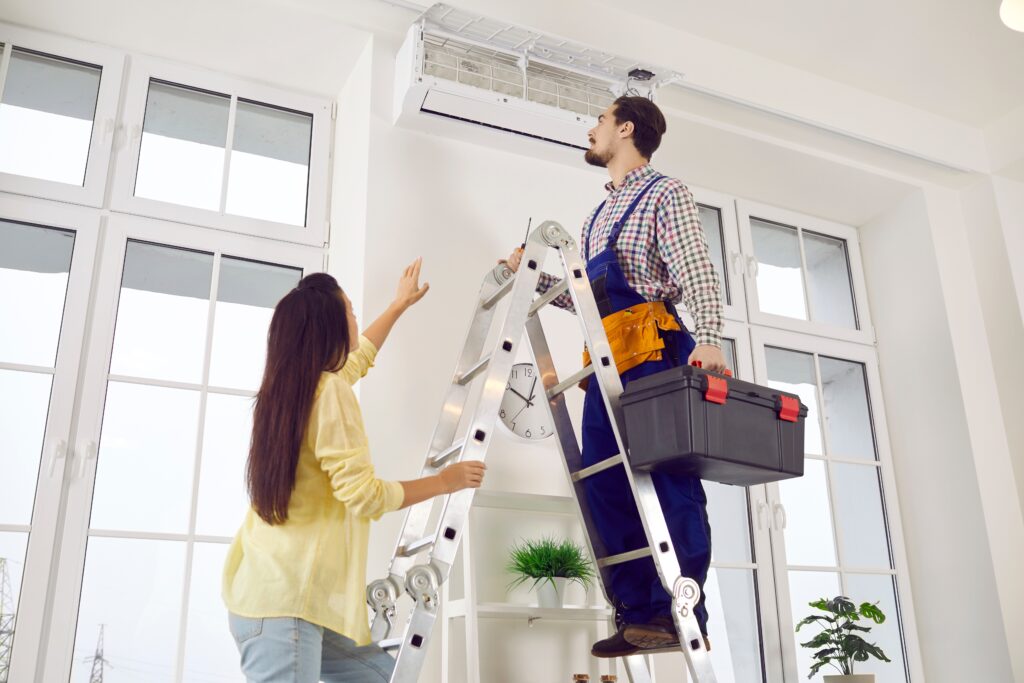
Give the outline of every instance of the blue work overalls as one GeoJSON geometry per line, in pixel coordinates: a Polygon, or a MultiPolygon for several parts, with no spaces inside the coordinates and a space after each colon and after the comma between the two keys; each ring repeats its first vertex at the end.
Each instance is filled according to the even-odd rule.
{"type": "MultiPolygon", "coordinates": [[[[683,575],[693,579],[703,587],[710,564],[711,536],[706,510],[706,497],[700,478],[654,472],[652,476],[683,575]]],[[[585,480],[587,495],[593,518],[609,554],[617,554],[648,546],[647,541],[625,473],[621,467],[614,467],[585,480]]],[[[653,617],[671,614],[671,597],[663,588],[650,557],[611,566],[609,588],[621,623],[649,623],[653,617]]],[[[602,317],[646,302],[627,282],[618,260],[615,247],[623,226],[654,184],[664,176],[654,175],[614,226],[604,249],[588,260],[586,268],[602,317]]],[[[586,390],[582,428],[583,464],[588,467],[619,452],[610,424],[597,381],[590,381],[586,390]]],[[[665,345],[661,360],[649,360],[621,374],[623,388],[632,380],[686,363],[696,343],[680,321],[680,331],[659,330],[665,345]]],[[[696,613],[702,631],[706,632],[707,615],[703,592],[696,613]]],[[[587,245],[596,220],[604,208],[603,202],[589,224],[583,243],[587,245]]],[[[679,320],[671,302],[665,302],[670,313],[679,320]]]]}

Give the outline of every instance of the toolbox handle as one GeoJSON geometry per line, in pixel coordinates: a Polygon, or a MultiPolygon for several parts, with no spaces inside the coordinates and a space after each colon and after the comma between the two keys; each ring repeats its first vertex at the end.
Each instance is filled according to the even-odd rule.
{"type": "Polygon", "coordinates": [[[704,396],[706,401],[712,402],[720,404],[725,404],[728,396],[728,386],[726,380],[723,378],[710,375],[703,375],[703,382],[704,396]]]}
{"type": "Polygon", "coordinates": [[[779,419],[782,420],[797,423],[800,410],[800,403],[798,399],[794,397],[780,395],[777,399],[776,404],[776,408],[778,412],[779,419]]]}

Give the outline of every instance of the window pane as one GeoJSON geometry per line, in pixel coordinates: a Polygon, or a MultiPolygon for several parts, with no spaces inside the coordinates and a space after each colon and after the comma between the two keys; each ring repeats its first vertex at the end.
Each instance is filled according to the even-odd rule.
{"type": "Polygon", "coordinates": [[[709,206],[699,205],[699,215],[707,240],[711,257],[720,281],[724,301],[727,305],[732,304],[727,271],[725,267],[724,250],[724,241],[722,233],[721,214],[720,210],[709,206]]]}
{"type": "Polygon", "coordinates": [[[786,525],[784,533],[787,563],[791,566],[836,566],[836,556],[831,519],[831,513],[824,461],[809,458],[805,463],[804,477],[779,481],[780,500],[785,509],[786,525]]]}
{"type": "Polygon", "coordinates": [[[711,568],[704,588],[707,595],[707,606],[710,616],[708,623],[709,639],[712,643],[711,659],[718,680],[724,683],[751,683],[764,680],[761,653],[761,638],[753,570],[711,568]]]}
{"type": "Polygon", "coordinates": [[[14,48],[12,52],[0,107],[0,172],[4,172],[81,186],[84,182],[100,81],[101,68],[95,66],[79,64],[14,48]]]}
{"type": "Polygon", "coordinates": [[[0,328],[6,331],[0,335],[0,361],[19,364],[53,367],[55,362],[74,243],[74,232],[45,228],[0,220],[0,328]]]}
{"type": "Polygon", "coordinates": [[[149,87],[135,190],[136,196],[212,210],[219,210],[225,158],[230,97],[209,93],[152,80],[149,87]]]}
{"type": "Polygon", "coordinates": [[[734,375],[738,375],[738,371],[736,363],[736,343],[733,339],[723,338],[722,343],[722,351],[725,356],[728,368],[731,369],[734,375]]]}
{"type": "MultiPolygon", "coordinates": [[[[821,599],[831,599],[841,594],[838,574],[831,572],[819,572],[789,571],[789,586],[793,619],[793,625],[798,624],[803,618],[816,614],[824,615],[826,613],[809,606],[809,603],[821,599]]],[[[808,679],[809,670],[814,661],[812,657],[814,650],[802,647],[801,643],[810,641],[822,629],[812,624],[803,627],[795,635],[798,672],[798,680],[803,681],[808,679]]],[[[820,672],[813,680],[818,681],[822,680],[824,674],[820,672]]],[[[837,673],[834,669],[827,673],[837,673]]]]}
{"type": "Polygon", "coordinates": [[[13,641],[13,636],[16,624],[16,616],[19,606],[19,599],[28,539],[28,533],[0,532],[0,587],[10,591],[10,601],[0,601],[0,664],[6,663],[3,657],[5,647],[10,648],[13,641]]]}
{"type": "Polygon", "coordinates": [[[306,203],[312,121],[312,115],[284,110],[239,99],[237,106],[228,184],[226,212],[259,219],[304,226],[306,221],[306,203]]]}
{"type": "Polygon", "coordinates": [[[747,491],[745,487],[732,486],[706,481],[703,483],[708,501],[708,518],[712,527],[712,536],[714,540],[712,549],[713,561],[723,563],[751,563],[751,547],[749,521],[747,506],[747,491]]]}
{"type": "Polygon", "coordinates": [[[863,364],[821,356],[819,360],[822,383],[825,419],[828,430],[830,453],[836,457],[877,460],[869,406],[865,373],[863,364]]]}
{"type": "Polygon", "coordinates": [[[207,398],[206,415],[204,427],[196,532],[201,535],[232,536],[237,532],[249,503],[244,478],[252,425],[253,398],[210,393],[207,398]]]}
{"type": "Polygon", "coordinates": [[[298,283],[302,275],[302,270],[228,257],[222,257],[215,315],[212,353],[209,382],[211,386],[257,390],[261,381],[265,361],[267,333],[274,308],[279,300],[298,283]]]}
{"type": "Polygon", "coordinates": [[[31,524],[32,515],[51,389],[52,375],[4,370],[0,370],[0,474],[0,524],[31,524]]]}
{"type": "Polygon", "coordinates": [[[111,365],[112,374],[197,383],[202,381],[203,359],[206,337],[213,258],[210,254],[130,241],[127,246],[111,365]]]}
{"type": "Polygon", "coordinates": [[[176,542],[93,537],[89,539],[75,642],[71,681],[88,681],[102,628],[104,658],[114,666],[104,667],[104,683],[162,683],[173,680],[176,666],[185,559],[185,543],[176,542]]]}
{"type": "Polygon", "coordinates": [[[841,539],[843,566],[886,569],[892,567],[887,540],[888,536],[882,502],[878,468],[874,465],[863,465],[832,463],[832,469],[837,523],[841,539]]]}
{"type": "Polygon", "coordinates": [[[870,622],[863,624],[872,628],[870,634],[860,634],[866,640],[879,646],[892,663],[888,663],[872,658],[865,662],[855,662],[854,673],[860,674],[875,673],[877,683],[904,683],[908,680],[905,669],[900,619],[897,612],[893,577],[884,575],[846,574],[846,580],[848,596],[859,606],[863,602],[878,603],[878,607],[887,616],[885,622],[881,624],[870,622]]]}
{"type": "Polygon", "coordinates": [[[221,597],[221,579],[224,562],[228,548],[227,544],[196,543],[194,547],[185,646],[184,681],[206,682],[237,681],[241,683],[245,680],[240,671],[237,647],[228,629],[227,612],[221,597]]]}
{"type": "Polygon", "coordinates": [[[98,460],[91,524],[92,528],[158,532],[184,533],[188,531],[195,457],[199,401],[199,393],[195,391],[110,382],[108,388],[98,460]]]}
{"type": "Polygon", "coordinates": [[[757,263],[756,278],[759,308],[762,312],[806,320],[807,316],[798,233],[796,229],[751,218],[751,229],[757,263]]]}
{"type": "Polygon", "coordinates": [[[807,265],[809,295],[813,320],[854,329],[858,328],[853,302],[850,274],[845,241],[812,233],[803,232],[805,256],[807,265]]]}
{"type": "Polygon", "coordinates": [[[813,356],[809,354],[770,347],[765,348],[768,377],[768,385],[782,391],[798,395],[802,403],[808,407],[808,414],[805,420],[805,452],[812,454],[823,454],[823,451],[813,356]]]}

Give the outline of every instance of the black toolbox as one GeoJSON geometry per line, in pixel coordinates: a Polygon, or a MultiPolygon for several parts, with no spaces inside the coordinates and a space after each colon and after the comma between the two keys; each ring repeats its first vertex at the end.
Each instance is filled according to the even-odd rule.
{"type": "Polygon", "coordinates": [[[802,476],[804,468],[804,420],[808,411],[796,395],[710,372],[691,366],[680,366],[629,382],[621,397],[630,463],[634,469],[696,475],[703,479],[728,484],[748,486],[802,476]]]}

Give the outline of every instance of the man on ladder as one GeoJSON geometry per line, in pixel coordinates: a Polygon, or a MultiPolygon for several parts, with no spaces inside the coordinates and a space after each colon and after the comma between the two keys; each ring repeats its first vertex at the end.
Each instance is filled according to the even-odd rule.
{"type": "MultiPolygon", "coordinates": [[[[588,133],[590,147],[585,156],[587,163],[607,168],[612,181],[605,185],[609,195],[585,221],[580,245],[587,272],[624,388],[628,382],[687,362],[720,373],[727,368],[721,348],[722,306],[719,280],[711,260],[698,209],[689,190],[678,180],[661,175],[648,164],[666,129],[665,117],[654,103],[644,97],[620,97],[598,118],[598,125],[588,133]],[[697,327],[692,334],[682,324],[673,304],[682,298],[697,327]]],[[[608,591],[614,598],[619,628],[615,634],[592,645],[595,657],[622,657],[657,648],[678,646],[678,637],[671,613],[672,600],[659,580],[653,561],[648,557],[613,566],[608,591]]],[[[697,477],[652,473],[653,480],[683,575],[703,585],[710,565],[711,541],[703,485],[697,477]]],[[[613,467],[586,480],[587,496],[593,519],[610,554],[626,553],[648,544],[624,470],[613,467]]],[[[590,381],[586,389],[582,433],[583,465],[589,466],[617,454],[618,446],[596,381],[590,381]]],[[[706,614],[703,590],[695,612],[706,643],[706,614]]],[[[544,293],[558,282],[554,277],[542,273],[537,292],[544,293]]],[[[573,311],[572,299],[567,292],[552,300],[555,305],[573,311]]],[[[517,248],[508,259],[508,267],[517,271],[524,251],[517,248]]]]}

